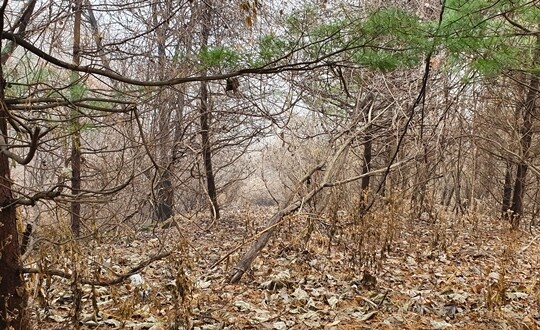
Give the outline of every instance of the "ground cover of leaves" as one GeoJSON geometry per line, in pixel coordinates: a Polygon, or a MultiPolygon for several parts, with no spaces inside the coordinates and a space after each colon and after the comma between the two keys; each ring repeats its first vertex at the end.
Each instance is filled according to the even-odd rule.
{"type": "MultiPolygon", "coordinates": [[[[370,258],[354,248],[358,242],[347,242],[345,232],[331,231],[327,222],[303,216],[295,216],[285,219],[270,242],[238,284],[228,284],[227,279],[241,255],[264,226],[264,222],[270,215],[268,210],[227,211],[221,221],[212,225],[202,217],[187,218],[178,216],[166,226],[131,233],[127,230],[111,239],[79,246],[78,254],[58,253],[64,256],[48,262],[50,268],[60,267],[63,259],[67,268],[76,261],[80,278],[106,280],[124,272],[150,256],[168,249],[173,251],[171,256],[151,264],[119,285],[107,287],[79,285],[82,292],[79,328],[85,329],[107,329],[116,328],[139,329],[380,329],[537,329],[540,322],[540,287],[538,283],[540,260],[540,240],[534,231],[511,231],[506,222],[488,217],[474,216],[447,216],[443,219],[402,219],[393,240],[384,244],[386,251],[374,251],[370,258]]],[[[73,281],[49,276],[45,277],[34,274],[28,277],[28,288],[31,295],[30,309],[36,328],[60,329],[73,327],[73,281]]],[[[45,258],[35,255],[32,260],[41,260],[45,258]]]]}

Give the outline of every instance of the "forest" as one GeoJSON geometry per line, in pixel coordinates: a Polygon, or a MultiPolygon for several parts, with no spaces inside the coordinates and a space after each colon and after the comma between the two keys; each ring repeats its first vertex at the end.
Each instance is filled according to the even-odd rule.
{"type": "Polygon", "coordinates": [[[540,124],[540,0],[309,0],[287,1],[263,0],[0,0],[0,329],[197,329],[540,329],[540,143],[536,143],[540,124]]]}

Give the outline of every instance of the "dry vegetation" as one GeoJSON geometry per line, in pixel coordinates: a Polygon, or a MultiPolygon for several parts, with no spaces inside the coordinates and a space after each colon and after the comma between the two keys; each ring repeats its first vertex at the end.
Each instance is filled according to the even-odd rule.
{"type": "MultiPolygon", "coordinates": [[[[540,245],[535,232],[511,231],[507,222],[478,214],[459,216],[442,210],[436,215],[419,219],[410,215],[405,200],[388,201],[387,206],[359,220],[344,210],[338,211],[337,216],[323,218],[300,212],[283,220],[276,235],[238,285],[227,284],[227,277],[243,250],[263,229],[263,223],[272,211],[268,209],[248,209],[225,212],[220,223],[207,230],[207,219],[196,217],[189,218],[178,216],[164,224],[140,230],[135,226],[122,230],[122,234],[66,243],[51,250],[43,242],[26,262],[29,266],[60,269],[75,267],[80,278],[105,281],[127,272],[135,265],[166,249],[172,251],[171,255],[151,264],[119,285],[109,287],[85,285],[77,285],[81,295],[80,324],[81,329],[108,328],[161,329],[184,328],[209,329],[538,329],[540,288],[537,282],[540,263],[540,245]]],[[[41,328],[60,329],[69,328],[74,310],[74,290],[72,281],[33,273],[28,279],[33,320],[41,328]]],[[[60,231],[54,234],[59,238],[67,233],[60,231]]]]}
{"type": "Polygon", "coordinates": [[[377,1],[145,0],[3,1],[0,7],[0,240],[0,329],[220,329],[538,329],[540,318],[537,283],[540,251],[540,233],[537,228],[540,211],[540,120],[540,62],[539,1],[515,0],[377,1]]]}

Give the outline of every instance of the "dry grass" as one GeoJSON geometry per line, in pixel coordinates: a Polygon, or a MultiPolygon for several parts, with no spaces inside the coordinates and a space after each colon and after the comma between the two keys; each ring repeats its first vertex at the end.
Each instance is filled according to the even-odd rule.
{"type": "MultiPolygon", "coordinates": [[[[76,269],[81,279],[110,279],[150,256],[164,250],[174,251],[168,258],[152,263],[141,272],[144,284],[129,281],[110,287],[81,285],[69,280],[36,274],[29,277],[28,288],[33,298],[30,305],[35,323],[47,328],[72,327],[71,319],[75,313],[74,291],[80,290],[81,300],[79,314],[80,328],[128,328],[181,329],[193,327],[197,329],[506,329],[537,329],[540,293],[537,281],[539,268],[540,244],[531,234],[511,231],[507,223],[481,215],[459,216],[441,211],[429,221],[414,218],[407,210],[407,203],[394,196],[377,207],[376,211],[361,217],[349,211],[332,212],[325,217],[304,212],[288,217],[238,286],[227,284],[227,277],[252,238],[263,229],[263,223],[270,214],[269,209],[250,209],[226,212],[223,220],[208,230],[206,219],[175,217],[177,224],[110,240],[88,239],[56,246],[43,241],[31,257],[34,266],[71,272],[76,269]],[[213,268],[209,267],[227,254],[231,254],[213,268]]],[[[54,240],[60,240],[66,232],[59,229],[54,240]]]]}

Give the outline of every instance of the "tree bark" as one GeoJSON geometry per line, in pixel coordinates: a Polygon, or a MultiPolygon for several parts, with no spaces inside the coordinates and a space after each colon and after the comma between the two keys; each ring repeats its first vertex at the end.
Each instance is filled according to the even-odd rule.
{"type": "MultiPolygon", "coordinates": [[[[157,138],[158,142],[157,147],[157,151],[159,168],[156,169],[157,173],[157,183],[155,187],[157,191],[154,195],[154,212],[158,221],[165,221],[173,215],[174,205],[174,191],[172,182],[173,178],[171,170],[174,154],[172,150],[174,146],[171,142],[171,138],[172,96],[169,89],[165,87],[159,91],[157,99],[159,103],[157,106],[157,138]]],[[[168,67],[166,51],[167,31],[169,28],[169,24],[164,17],[171,11],[170,2],[161,3],[155,1],[152,5],[153,15],[153,23],[156,28],[156,38],[158,57],[158,76],[160,80],[164,80],[167,74],[168,67]]]]}
{"type": "MultiPolygon", "coordinates": [[[[362,168],[362,174],[366,174],[370,171],[372,155],[372,141],[373,137],[371,133],[368,133],[364,139],[364,160],[362,168]]],[[[361,179],[361,194],[360,211],[362,215],[365,211],[368,204],[368,198],[370,182],[371,175],[367,175],[361,179]]]]}
{"type": "Polygon", "coordinates": [[[173,215],[173,211],[174,193],[172,185],[172,180],[171,175],[169,169],[165,169],[163,174],[159,180],[158,189],[157,189],[155,210],[154,210],[157,221],[165,221],[173,215]]]}
{"type": "Polygon", "coordinates": [[[513,190],[512,185],[512,173],[511,175],[512,168],[512,164],[509,160],[506,162],[505,177],[503,187],[502,205],[501,210],[501,214],[502,218],[510,220],[508,217],[508,211],[511,209],[512,195],[513,190]]]}
{"type": "MultiPolygon", "coordinates": [[[[22,267],[16,216],[16,209],[13,203],[12,186],[9,159],[6,154],[0,152],[0,329],[29,330],[28,314],[26,309],[28,297],[24,284],[24,280],[20,271],[22,267]]],[[[5,50],[0,39],[0,48],[2,52],[0,63],[0,133],[8,145],[8,138],[7,119],[9,115],[5,99],[4,91],[6,87],[6,82],[3,75],[3,67],[18,45],[11,41],[5,50]]],[[[17,29],[18,34],[23,38],[26,34],[26,29],[35,7],[36,1],[29,1],[24,9],[20,18],[14,25],[17,29]]],[[[8,1],[4,1],[0,9],[0,25],[4,30],[4,12],[8,1]]]]}
{"type": "MultiPolygon", "coordinates": [[[[217,221],[220,217],[220,211],[217,199],[217,192],[212,162],[211,142],[210,135],[211,110],[209,106],[209,99],[208,86],[206,81],[201,81],[200,88],[200,117],[202,152],[205,173],[208,196],[210,200],[210,212],[213,219],[217,221]]],[[[203,3],[202,14],[202,23],[203,25],[201,39],[202,37],[201,47],[207,47],[210,34],[210,28],[212,12],[211,1],[207,1],[203,3]]]]}
{"type": "MultiPolygon", "coordinates": [[[[463,143],[463,139],[461,136],[458,138],[457,155],[456,160],[455,175],[453,175],[453,188],[455,199],[455,203],[453,208],[453,212],[457,214],[463,214],[465,211],[464,204],[462,200],[462,180],[463,162],[462,151],[464,147],[463,143]]],[[[464,121],[460,120],[460,130],[462,131],[464,130],[463,126],[463,122],[464,121]]]]}
{"type": "MultiPolygon", "coordinates": [[[[511,209],[512,213],[511,222],[513,228],[518,229],[524,210],[524,205],[523,201],[525,193],[527,173],[528,169],[528,158],[529,158],[533,132],[533,121],[536,114],[536,100],[538,96],[538,90],[540,83],[539,75],[536,73],[531,73],[532,75],[526,96],[523,105],[523,109],[521,110],[522,124],[520,128],[520,136],[521,158],[518,164],[516,174],[511,209]]],[[[533,60],[534,65],[540,63],[540,36],[538,36],[536,42],[536,48],[533,60]]]]}
{"type": "MultiPolygon", "coordinates": [[[[74,200],[71,204],[71,229],[74,236],[79,238],[80,234],[81,222],[81,207],[80,203],[77,199],[81,188],[81,151],[80,147],[81,141],[79,129],[80,125],[77,108],[76,108],[71,111],[70,117],[71,124],[74,129],[71,138],[71,168],[72,172],[71,183],[71,189],[74,200]]],[[[74,36],[73,41],[73,56],[72,60],[74,65],[80,65],[81,51],[80,47],[81,31],[82,0],[75,0],[74,36]]],[[[72,73],[72,84],[77,84],[79,76],[78,74],[72,73]]]]}
{"type": "MultiPolygon", "coordinates": [[[[24,282],[19,270],[21,266],[20,259],[20,253],[15,208],[12,197],[9,158],[4,154],[0,152],[0,263],[0,329],[10,329],[21,330],[28,329],[28,316],[26,310],[27,298],[27,294],[24,286],[24,282]]],[[[7,107],[4,101],[4,92],[5,85],[2,77],[0,84],[0,96],[1,100],[0,121],[0,132],[7,142],[7,107]]]]}
{"type": "Polygon", "coordinates": [[[201,95],[200,116],[202,151],[205,173],[208,194],[211,204],[210,209],[212,218],[217,221],[220,217],[220,212],[217,197],[217,191],[215,182],[215,178],[213,170],[210,134],[209,132],[210,128],[210,110],[208,107],[208,91],[206,82],[201,82],[201,95]]]}
{"type": "MultiPolygon", "coordinates": [[[[17,330],[28,328],[28,324],[26,308],[27,296],[23,279],[19,271],[20,267],[20,253],[15,211],[15,207],[12,203],[12,198],[9,162],[5,154],[0,154],[0,205],[2,210],[0,212],[0,240],[2,247],[0,250],[0,329],[8,329],[12,327],[17,330]]],[[[0,126],[1,134],[7,139],[7,133],[6,113],[3,95],[2,96],[2,108],[0,116],[0,126]]]]}
{"type": "MultiPolygon", "coordinates": [[[[24,284],[24,281],[20,272],[21,264],[15,205],[13,204],[12,185],[9,160],[5,153],[0,153],[0,329],[6,329],[25,330],[29,327],[26,307],[28,299],[24,284]]],[[[6,82],[3,75],[3,66],[6,59],[2,58],[2,63],[0,63],[0,132],[6,144],[8,144],[8,110],[5,101],[5,96],[4,91],[6,87],[6,82]]],[[[3,30],[4,24],[4,12],[8,2],[5,0],[0,8],[0,25],[3,30]]],[[[2,49],[2,43],[0,39],[0,49],[2,49]]]]}

